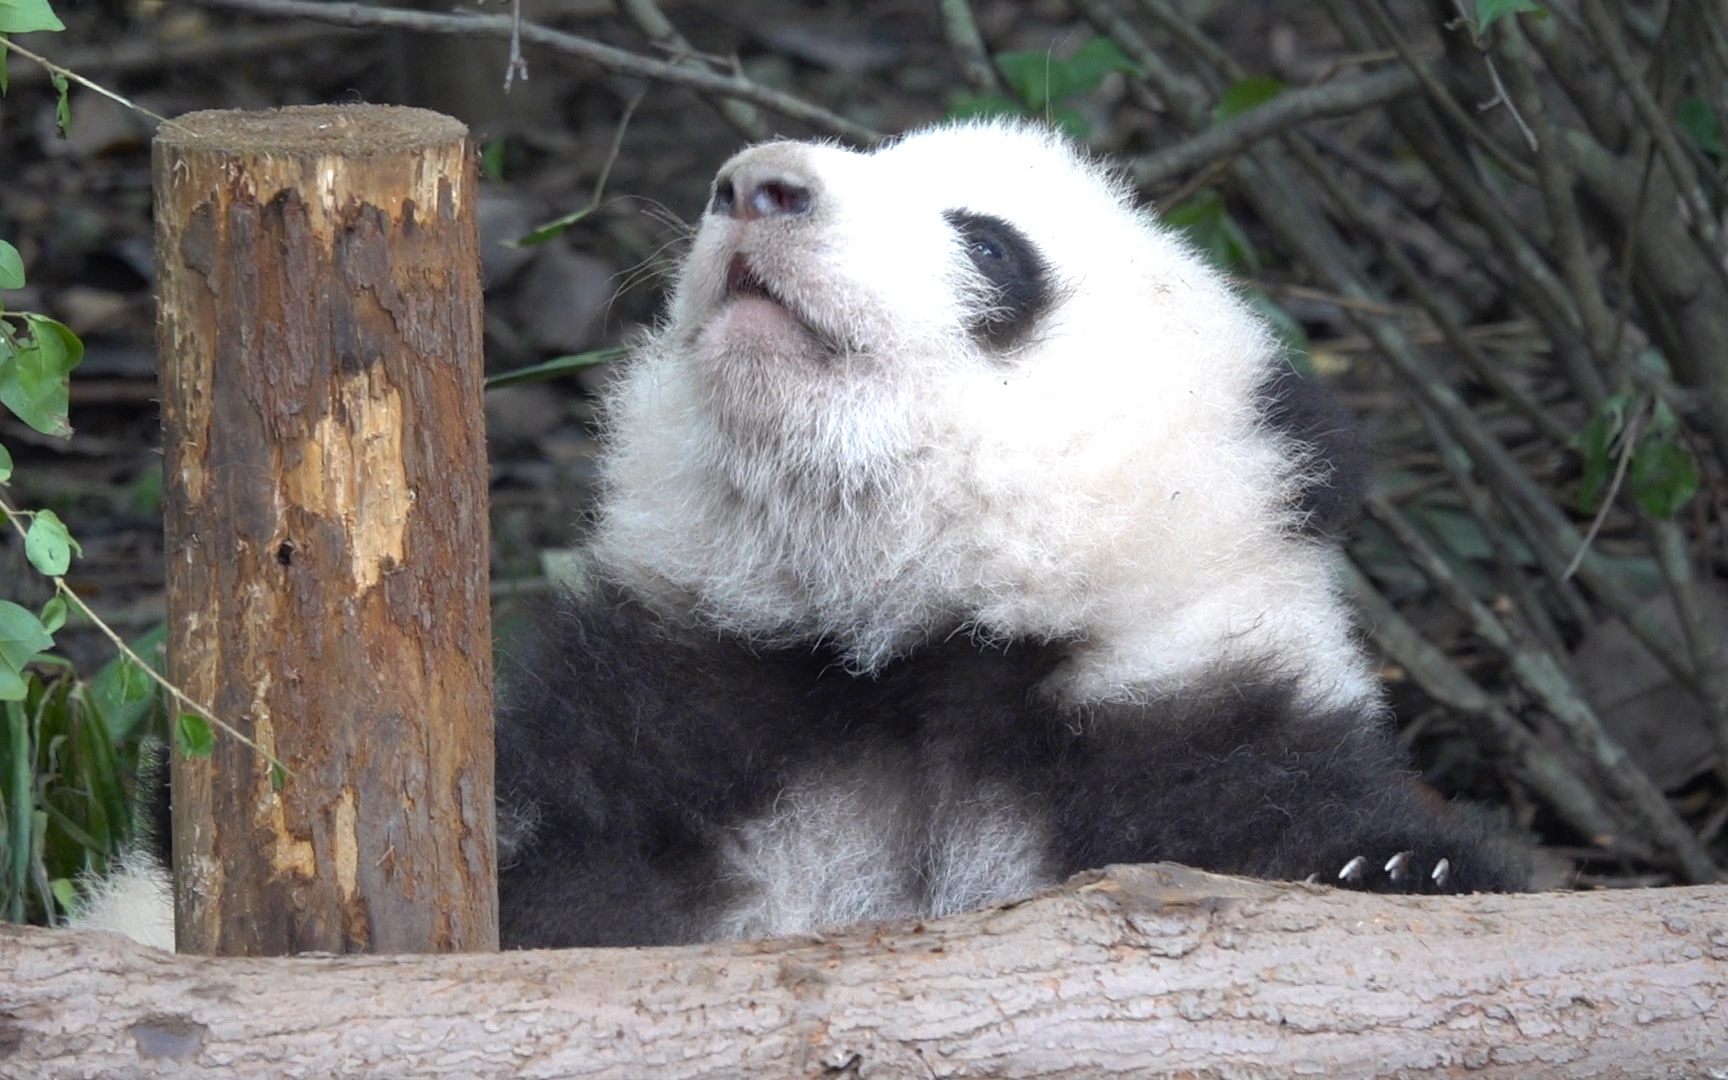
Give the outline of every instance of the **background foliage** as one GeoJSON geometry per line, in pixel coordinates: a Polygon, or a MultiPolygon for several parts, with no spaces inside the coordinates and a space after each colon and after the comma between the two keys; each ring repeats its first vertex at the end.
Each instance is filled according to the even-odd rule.
{"type": "Polygon", "coordinates": [[[109,646],[75,607],[59,629],[57,574],[131,635],[160,620],[146,143],[158,113],[350,98],[430,106],[466,119],[484,145],[488,360],[500,378],[488,406],[500,618],[536,597],[573,543],[593,472],[592,392],[633,327],[653,317],[663,280],[719,162],[749,138],[831,136],[859,145],[941,117],[1010,112],[1045,118],[1111,156],[1163,215],[1235,276],[1289,342],[1297,367],[1336,386],[1361,416],[1375,450],[1376,482],[1344,572],[1383,664],[1403,733],[1431,783],[1542,846],[1553,882],[1620,884],[1718,880],[1728,864],[1728,605],[1722,513],[1728,444],[1728,241],[1723,234],[1728,33],[1722,6],[1673,0],[1081,0],[726,4],[701,0],[524,0],[527,24],[441,5],[321,5],[288,0],[118,0],[61,11],[66,33],[40,34],[41,0],[0,0],[0,33],[146,108],[137,113],[14,55],[0,113],[0,293],[7,335],[0,362],[1,439],[17,456],[9,497],[43,532],[34,546],[12,538],[0,615],[0,697],[7,700],[3,914],[45,917],[48,896],[127,833],[125,787],[151,694],[125,664],[110,671],[110,692],[72,682],[42,642],[96,671],[109,646]],[[551,359],[560,382],[506,385],[508,372],[551,359]],[[507,243],[560,218],[533,246],[507,243]],[[81,431],[60,439],[67,404],[81,431]]]}

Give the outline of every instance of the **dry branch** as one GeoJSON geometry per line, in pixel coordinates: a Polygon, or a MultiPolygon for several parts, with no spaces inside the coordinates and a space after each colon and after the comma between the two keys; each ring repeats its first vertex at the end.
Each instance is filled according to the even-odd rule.
{"type": "Polygon", "coordinates": [[[1487,1077],[1701,1076],[1728,1071],[1728,887],[1452,898],[1392,898],[1297,885],[1269,885],[1159,865],[1091,872],[1032,900],[929,923],[866,927],[828,936],[681,948],[470,955],[217,960],[163,954],[106,934],[0,928],[0,1076],[651,1077],[1284,1076],[1472,1075],[1487,1077]]]}
{"type": "Polygon", "coordinates": [[[747,102],[862,143],[879,142],[882,134],[799,98],[756,83],[738,73],[724,74],[685,64],[688,57],[663,62],[582,37],[500,15],[451,15],[349,3],[307,2],[303,0],[197,0],[204,6],[280,18],[302,18],[345,26],[388,28],[427,33],[506,37],[519,31],[522,40],[595,63],[607,71],[681,85],[728,100],[747,102]]]}

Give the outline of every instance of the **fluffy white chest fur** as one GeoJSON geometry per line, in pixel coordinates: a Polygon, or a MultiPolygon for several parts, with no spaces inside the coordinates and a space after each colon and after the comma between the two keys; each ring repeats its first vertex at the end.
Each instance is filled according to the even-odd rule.
{"type": "Polygon", "coordinates": [[[1269,330],[1181,238],[1132,206],[1127,192],[1064,143],[1038,129],[988,125],[923,131],[867,155],[821,144],[776,143],[745,150],[719,173],[732,201],[705,216],[663,327],[643,347],[614,402],[596,556],[624,582],[661,606],[766,644],[831,641],[857,671],[871,671],[922,643],[959,631],[985,638],[1075,641],[1060,682],[1071,701],[1141,699],[1176,692],[1224,666],[1270,665],[1296,679],[1314,704],[1370,703],[1376,693],[1329,573],[1330,550],[1301,532],[1296,489],[1313,479],[1309,451],[1266,425],[1257,400],[1282,359],[1269,330]],[[976,220],[1007,224],[1042,280],[1037,309],[1012,336],[978,332],[1005,299],[978,265],[976,220]]]}

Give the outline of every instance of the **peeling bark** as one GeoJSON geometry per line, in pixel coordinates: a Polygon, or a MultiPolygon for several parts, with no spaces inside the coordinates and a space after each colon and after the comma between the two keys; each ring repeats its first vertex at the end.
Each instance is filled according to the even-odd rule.
{"type": "Polygon", "coordinates": [[[220,733],[210,758],[176,757],[173,769],[178,936],[183,950],[216,954],[488,949],[496,947],[490,637],[479,269],[473,156],[462,124],[425,110],[350,106],[190,114],[161,129],[154,152],[164,423],[170,679],[288,767],[285,785],[262,754],[220,733]]]}

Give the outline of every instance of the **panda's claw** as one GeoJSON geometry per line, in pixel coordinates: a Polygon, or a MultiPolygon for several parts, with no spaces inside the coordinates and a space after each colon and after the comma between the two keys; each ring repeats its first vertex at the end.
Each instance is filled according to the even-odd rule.
{"type": "Polygon", "coordinates": [[[1409,850],[1404,850],[1393,855],[1385,864],[1383,868],[1394,882],[1401,881],[1404,877],[1413,856],[1413,852],[1409,850]]]}
{"type": "Polygon", "coordinates": [[[1338,879],[1355,884],[1360,881],[1368,864],[1364,856],[1358,855],[1345,864],[1338,874],[1338,879]]]}
{"type": "Polygon", "coordinates": [[[1442,857],[1435,865],[1429,876],[1438,888],[1444,889],[1450,873],[1450,864],[1448,859],[1442,857]]]}

